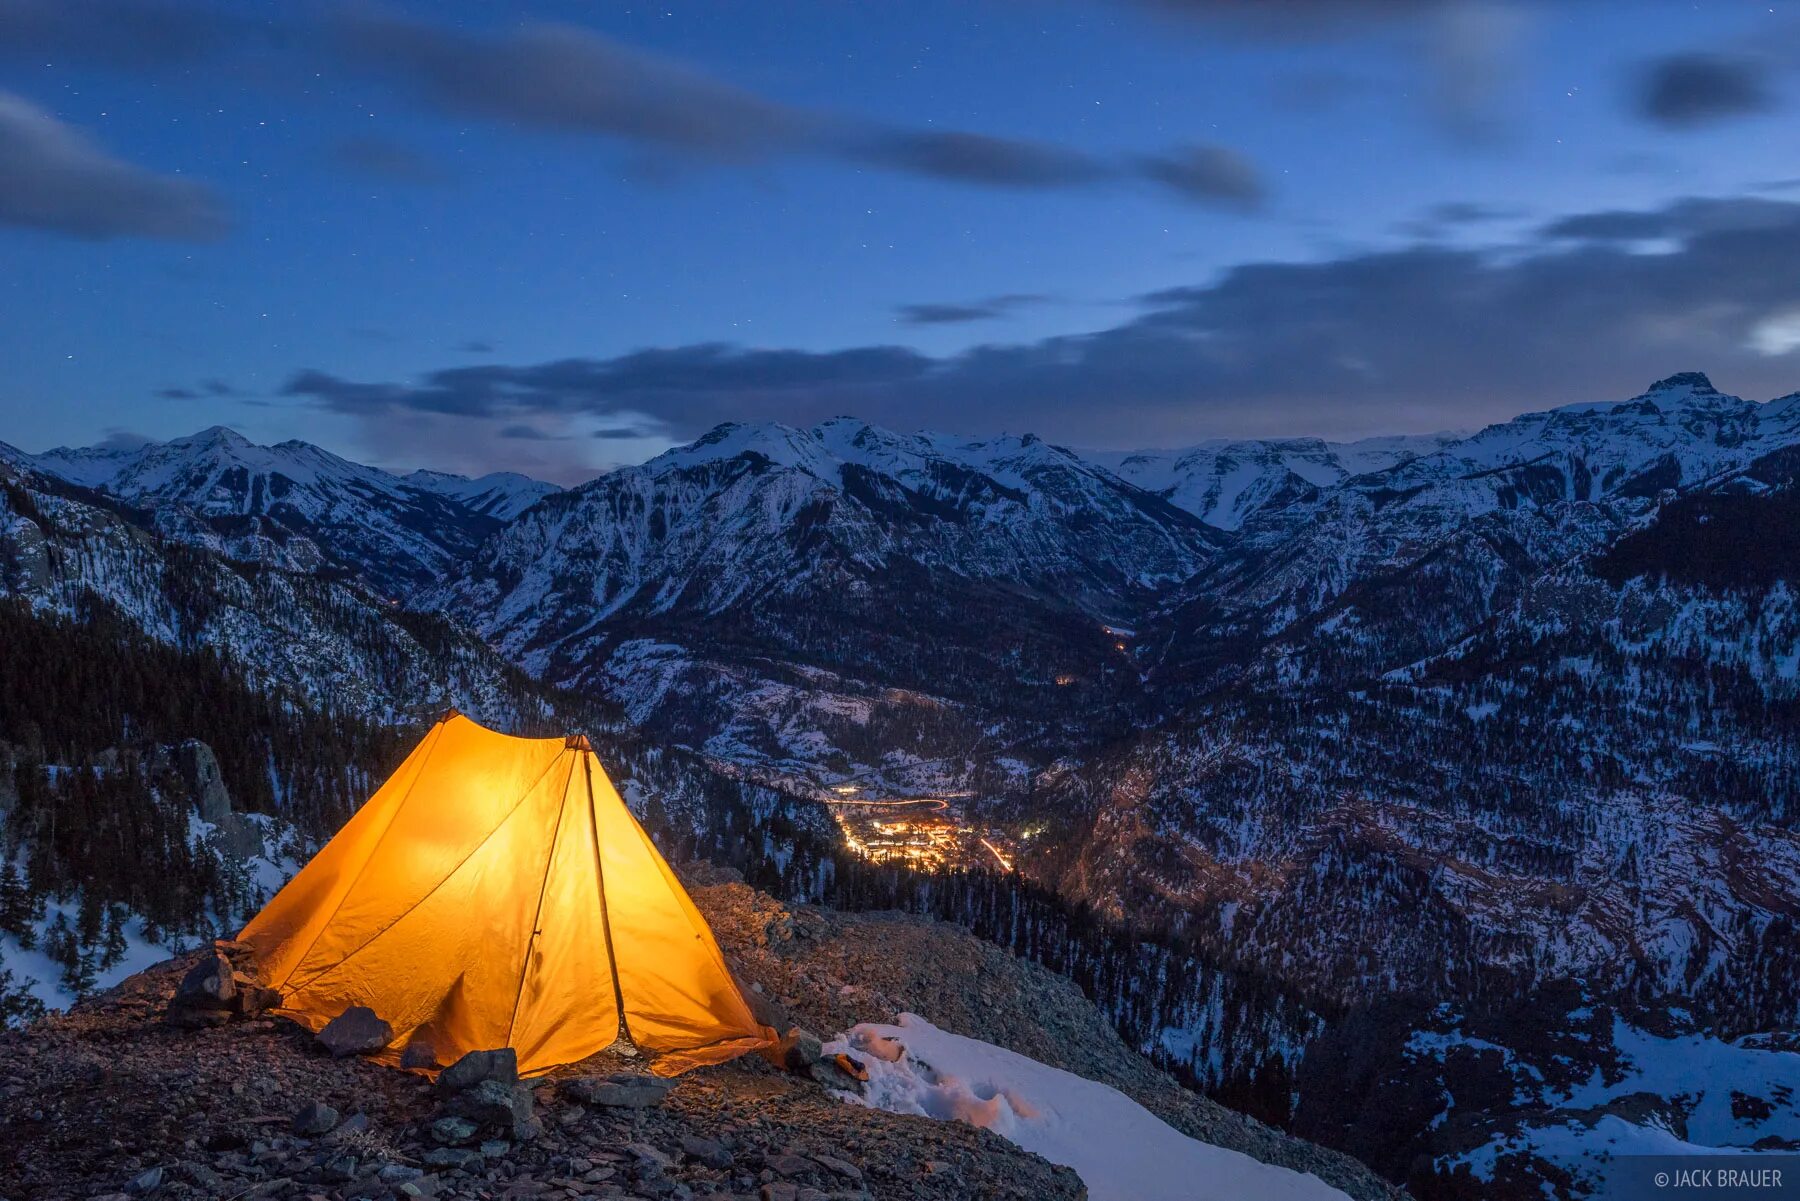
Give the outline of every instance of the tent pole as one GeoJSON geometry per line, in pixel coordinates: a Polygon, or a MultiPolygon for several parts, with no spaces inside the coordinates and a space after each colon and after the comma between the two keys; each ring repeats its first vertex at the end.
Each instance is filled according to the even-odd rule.
{"type": "Polygon", "coordinates": [[[614,997],[620,1032],[627,1041],[636,1045],[629,1028],[610,922],[610,914],[605,885],[598,829],[598,815],[592,784],[591,760],[593,752],[590,748],[580,751],[590,811],[590,826],[605,946],[612,977],[614,997]]]}

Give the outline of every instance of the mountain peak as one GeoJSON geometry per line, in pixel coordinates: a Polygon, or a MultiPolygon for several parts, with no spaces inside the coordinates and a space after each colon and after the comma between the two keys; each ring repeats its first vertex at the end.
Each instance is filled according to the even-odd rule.
{"type": "Polygon", "coordinates": [[[1696,371],[1677,373],[1657,381],[1648,389],[1646,395],[1685,389],[1694,393],[1716,394],[1717,391],[1706,374],[1696,371]]]}
{"type": "Polygon", "coordinates": [[[253,445],[250,440],[229,427],[221,425],[213,425],[190,435],[172,440],[171,445],[193,446],[200,447],[217,445],[235,448],[246,448],[253,445]]]}

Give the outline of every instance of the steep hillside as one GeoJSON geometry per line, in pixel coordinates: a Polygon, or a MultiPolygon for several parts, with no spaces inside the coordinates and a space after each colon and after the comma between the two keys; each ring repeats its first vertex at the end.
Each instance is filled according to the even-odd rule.
{"type": "Polygon", "coordinates": [[[302,441],[259,447],[228,428],[214,427],[187,437],[133,448],[61,448],[38,455],[11,454],[14,461],[70,483],[100,491],[149,513],[152,526],[164,535],[244,561],[306,572],[330,569],[365,581],[384,597],[400,598],[443,577],[487,535],[556,488],[506,472],[475,479],[421,471],[402,477],[348,461],[302,441]]]}
{"type": "Polygon", "coordinates": [[[911,725],[917,736],[898,740],[920,759],[967,755],[978,741],[1025,741],[1053,723],[1063,738],[1088,739],[1097,706],[1129,706],[1138,684],[1109,624],[1130,627],[1165,588],[1191,575],[1212,554],[1218,536],[1188,514],[1036,438],[967,441],[932,435],[898,436],[843,418],[804,432],[779,426],[722,426],[696,443],[546,500],[485,544],[464,577],[424,601],[466,615],[506,655],[557,686],[596,690],[627,704],[636,720],[695,745],[750,759],[880,767],[842,726],[911,725]],[[1016,723],[991,736],[996,717],[1016,723]]]}
{"type": "Polygon", "coordinates": [[[94,600],[118,612],[149,637],[168,646],[208,649],[238,667],[257,688],[293,696],[309,706],[383,722],[417,720],[452,706],[497,726],[516,729],[548,713],[541,688],[479,641],[443,619],[410,613],[319,573],[243,564],[162,534],[151,516],[105,496],[22,469],[0,467],[0,596],[16,598],[38,613],[72,615],[94,600]]]}

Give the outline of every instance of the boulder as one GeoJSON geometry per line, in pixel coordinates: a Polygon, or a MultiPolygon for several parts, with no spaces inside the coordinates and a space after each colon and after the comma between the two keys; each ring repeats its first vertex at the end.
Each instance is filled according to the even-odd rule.
{"type": "Polygon", "coordinates": [[[336,1109],[316,1101],[305,1106],[295,1114],[292,1124],[292,1129],[295,1134],[304,1137],[315,1137],[328,1133],[337,1126],[339,1115],[336,1109]]]}
{"type": "Polygon", "coordinates": [[[171,1002],[172,1006],[223,1010],[231,1007],[236,995],[235,975],[229,961],[216,951],[201,959],[182,979],[171,1002]]]}
{"type": "Polygon", "coordinates": [[[363,1006],[350,1006],[318,1032],[317,1041],[335,1057],[343,1057],[371,1052],[386,1046],[394,1037],[391,1027],[370,1009],[363,1006]]]}
{"type": "Polygon", "coordinates": [[[621,1073],[603,1077],[590,1076],[565,1079],[559,1084],[562,1095],[584,1104],[620,1108],[649,1108],[660,1105],[674,1085],[674,1080],[621,1073]]]}
{"type": "Polygon", "coordinates": [[[534,1098],[532,1090],[528,1087],[486,1078],[457,1093],[445,1103],[445,1111],[482,1126],[505,1133],[517,1141],[525,1141],[535,1137],[542,1130],[534,1114],[534,1098]]]}
{"type": "Polygon", "coordinates": [[[188,1028],[199,1028],[222,1025],[229,1021],[238,1004],[238,992],[233,971],[228,961],[216,950],[200,960],[183,978],[169,1004],[166,1015],[168,1022],[188,1028]]]}
{"type": "Polygon", "coordinates": [[[514,1048],[507,1047],[491,1050],[480,1050],[467,1053],[440,1073],[435,1085],[440,1096],[449,1096],[485,1081],[495,1081],[510,1087],[518,1083],[517,1057],[514,1048]]]}

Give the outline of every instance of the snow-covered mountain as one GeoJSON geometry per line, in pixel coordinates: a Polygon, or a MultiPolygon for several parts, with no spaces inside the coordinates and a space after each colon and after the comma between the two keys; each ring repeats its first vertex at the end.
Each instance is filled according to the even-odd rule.
{"type": "Polygon", "coordinates": [[[509,521],[545,497],[560,490],[556,485],[514,472],[495,472],[472,478],[454,474],[420,469],[400,477],[402,484],[409,488],[444,496],[477,513],[503,521],[509,521]]]}
{"type": "Polygon", "coordinates": [[[100,493],[21,467],[0,464],[0,598],[24,604],[34,613],[56,617],[77,616],[97,603],[120,614],[146,637],[168,646],[210,650],[245,674],[258,687],[308,707],[348,714],[379,724],[407,723],[451,706],[513,729],[544,717],[548,709],[536,686],[473,635],[437,618],[404,612],[326,574],[286,570],[238,571],[217,553],[153,537],[143,514],[100,493]]]}
{"type": "Polygon", "coordinates": [[[365,580],[386,596],[400,598],[443,577],[486,536],[556,488],[509,472],[474,479],[422,470],[403,477],[352,462],[300,440],[260,447],[225,427],[213,427],[187,437],[135,447],[58,448],[38,455],[12,454],[11,460],[147,510],[162,533],[246,561],[306,571],[334,568],[365,580]]]}
{"type": "Polygon", "coordinates": [[[878,763],[818,726],[836,712],[860,730],[885,725],[870,709],[897,708],[914,727],[921,721],[957,730],[926,759],[969,748],[995,712],[1044,718],[1117,688],[1127,664],[1107,626],[1132,626],[1165,589],[1191,576],[1215,551],[1221,536],[1191,515],[1060,448],[1031,437],[980,440],[890,433],[849,418],[803,430],[777,425],[723,425],[690,445],[546,499],[486,542],[462,577],[426,600],[468,617],[505,654],[557,685],[601,690],[686,740],[766,760],[818,759],[830,747],[863,764],[878,763]]]}
{"type": "Polygon", "coordinates": [[[1160,495],[1217,528],[1235,531],[1260,510],[1305,503],[1350,477],[1386,469],[1455,443],[1463,434],[1387,435],[1337,443],[1315,438],[1243,440],[1214,440],[1183,449],[1122,452],[1082,451],[1082,457],[1115,472],[1124,479],[1160,495]]]}

